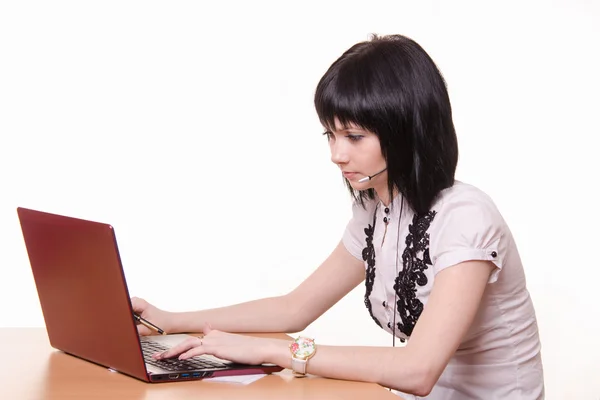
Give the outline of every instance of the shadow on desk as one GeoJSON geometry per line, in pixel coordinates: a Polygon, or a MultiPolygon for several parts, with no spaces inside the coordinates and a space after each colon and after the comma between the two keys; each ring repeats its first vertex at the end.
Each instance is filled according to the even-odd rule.
{"type": "MultiPolygon", "coordinates": [[[[55,350],[49,357],[38,385],[39,390],[36,399],[54,400],[75,399],[105,399],[109,398],[135,400],[196,399],[200,398],[207,399],[283,399],[360,399],[373,398],[373,388],[362,383],[310,377],[300,379],[294,378],[289,370],[270,375],[248,385],[223,382],[197,381],[150,384],[116,372],[111,372],[106,368],[55,350]]],[[[380,394],[384,394],[383,388],[379,388],[380,394]]]]}
{"type": "Polygon", "coordinates": [[[318,377],[296,378],[287,370],[264,377],[248,385],[226,382],[194,381],[150,384],[116,372],[111,372],[106,368],[77,358],[59,351],[54,351],[49,357],[39,385],[39,399],[52,400],[77,399],[104,399],[153,400],[178,399],[287,399],[362,399],[373,398],[373,388],[362,383],[325,379],[318,377]]]}

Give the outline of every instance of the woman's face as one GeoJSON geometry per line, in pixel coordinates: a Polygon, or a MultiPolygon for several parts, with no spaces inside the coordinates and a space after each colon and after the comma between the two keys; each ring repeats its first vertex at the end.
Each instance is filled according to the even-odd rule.
{"type": "Polygon", "coordinates": [[[352,124],[344,127],[336,120],[336,126],[330,130],[326,130],[325,135],[327,136],[331,153],[331,161],[337,165],[341,170],[345,178],[355,190],[375,189],[380,197],[387,192],[387,171],[384,171],[371,179],[364,182],[359,182],[360,179],[376,174],[386,168],[386,163],[381,151],[380,142],[377,136],[371,132],[352,124]]]}

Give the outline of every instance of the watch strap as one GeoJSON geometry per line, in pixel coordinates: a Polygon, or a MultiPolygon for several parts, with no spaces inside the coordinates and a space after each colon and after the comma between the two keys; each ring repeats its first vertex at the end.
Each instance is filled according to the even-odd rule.
{"type": "Polygon", "coordinates": [[[307,360],[298,359],[293,357],[291,363],[292,371],[295,376],[302,377],[306,375],[306,370],[307,360]]]}

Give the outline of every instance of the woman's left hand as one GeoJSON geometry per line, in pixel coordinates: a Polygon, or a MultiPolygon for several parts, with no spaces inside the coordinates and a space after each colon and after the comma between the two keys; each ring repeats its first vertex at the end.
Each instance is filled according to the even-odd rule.
{"type": "Polygon", "coordinates": [[[285,340],[253,337],[222,332],[217,330],[213,330],[208,326],[203,329],[204,335],[202,338],[197,337],[188,339],[164,352],[155,354],[154,359],[163,359],[177,357],[182,360],[201,355],[207,354],[238,363],[251,364],[273,363],[276,354],[284,352],[288,348],[289,342],[285,340]]]}

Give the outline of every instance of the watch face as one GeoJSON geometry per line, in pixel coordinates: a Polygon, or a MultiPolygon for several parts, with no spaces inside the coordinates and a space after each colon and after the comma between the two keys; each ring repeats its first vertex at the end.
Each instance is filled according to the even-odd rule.
{"type": "Polygon", "coordinates": [[[293,342],[290,347],[291,351],[296,357],[301,358],[306,358],[314,353],[315,349],[314,339],[300,337],[293,342]]]}

